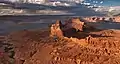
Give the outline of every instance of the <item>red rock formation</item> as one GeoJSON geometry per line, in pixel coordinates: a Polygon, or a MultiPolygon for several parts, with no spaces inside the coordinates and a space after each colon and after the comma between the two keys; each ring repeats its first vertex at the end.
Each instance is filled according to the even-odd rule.
{"type": "Polygon", "coordinates": [[[80,19],[76,18],[77,19],[73,19],[66,21],[66,22],[64,26],[62,24],[59,20],[55,21],[57,22],[51,26],[51,32],[50,36],[53,37],[53,36],[62,37],[64,36],[63,33],[65,31],[68,29],[74,28],[75,29],[81,31],[83,31],[83,28],[84,22],[80,21],[80,19]]]}
{"type": "Polygon", "coordinates": [[[102,22],[107,21],[115,21],[119,22],[120,21],[120,17],[116,17],[112,18],[108,17],[87,17],[82,19],[86,20],[86,22],[99,22],[99,21],[101,22],[104,21],[102,22]]]}
{"type": "Polygon", "coordinates": [[[93,17],[88,17],[84,18],[86,21],[87,22],[93,22],[93,17]]]}
{"type": "Polygon", "coordinates": [[[51,32],[50,36],[52,37],[56,36],[59,37],[63,37],[63,33],[61,29],[61,25],[60,27],[61,23],[60,25],[61,22],[57,20],[56,23],[51,26],[51,32]]]}
{"type": "Polygon", "coordinates": [[[104,17],[100,17],[100,21],[105,21],[105,18],[104,17]]]}
{"type": "Polygon", "coordinates": [[[56,36],[61,37],[63,37],[63,33],[61,29],[60,28],[59,26],[56,30],[56,36]]]}
{"type": "Polygon", "coordinates": [[[120,16],[116,16],[115,18],[114,16],[114,21],[116,22],[120,22],[120,16]]]}
{"type": "Polygon", "coordinates": [[[91,43],[91,40],[92,38],[90,34],[87,38],[86,36],[86,41],[87,43],[91,43]]]}
{"type": "Polygon", "coordinates": [[[51,30],[50,35],[52,38],[55,34],[55,25],[53,24],[50,28],[50,32],[51,30]]]}
{"type": "Polygon", "coordinates": [[[100,17],[88,17],[84,18],[87,22],[96,22],[100,20],[100,17]]]}
{"type": "Polygon", "coordinates": [[[83,31],[83,28],[84,22],[80,21],[80,19],[78,18],[74,19],[72,19],[72,27],[76,29],[77,30],[83,31]]]}

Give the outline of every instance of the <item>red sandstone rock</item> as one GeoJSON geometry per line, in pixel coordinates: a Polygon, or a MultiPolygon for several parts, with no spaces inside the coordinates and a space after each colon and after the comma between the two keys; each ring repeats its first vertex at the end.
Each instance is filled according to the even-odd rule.
{"type": "Polygon", "coordinates": [[[90,34],[87,38],[86,36],[86,42],[89,43],[90,43],[92,38],[90,34]]]}
{"type": "Polygon", "coordinates": [[[61,25],[60,27],[61,23],[60,25],[61,22],[57,20],[56,23],[51,26],[51,32],[50,36],[53,37],[53,36],[62,37],[63,35],[63,33],[61,29],[61,25]]]}
{"type": "Polygon", "coordinates": [[[120,17],[119,16],[117,17],[112,18],[108,17],[87,17],[83,19],[86,20],[88,22],[96,22],[103,21],[104,23],[105,19],[107,21],[118,21],[116,22],[120,21],[120,17]]]}
{"type": "Polygon", "coordinates": [[[60,20],[57,20],[55,24],[58,26],[60,26],[61,29],[62,25],[62,24],[60,20]]]}
{"type": "Polygon", "coordinates": [[[61,37],[65,36],[63,34],[64,30],[65,32],[68,28],[69,29],[73,28],[77,30],[83,31],[83,28],[84,22],[80,21],[80,19],[76,18],[77,19],[73,19],[66,21],[66,22],[64,26],[62,24],[59,20],[55,21],[57,22],[51,26],[51,32],[50,36],[54,37],[53,36],[61,37]],[[62,27],[63,27],[63,28],[62,29],[62,27]]]}
{"type": "Polygon", "coordinates": [[[55,25],[54,24],[52,25],[50,30],[51,30],[50,36],[53,37],[55,34],[55,25]]]}
{"type": "MultiPolygon", "coordinates": [[[[120,41],[119,37],[116,37],[115,34],[119,36],[119,32],[118,34],[116,30],[115,33],[110,31],[95,32],[91,33],[97,35],[105,33],[107,34],[111,33],[114,34],[115,37],[101,37],[103,36],[97,37],[91,38],[91,36],[88,37],[87,41],[91,41],[90,43],[86,43],[86,41],[85,39],[69,38],[64,38],[67,40],[59,40],[56,42],[49,40],[49,38],[46,39],[47,36],[45,36],[45,39],[41,35],[45,35],[47,34],[42,32],[39,36],[40,36],[42,37],[37,38],[36,37],[37,35],[36,34],[41,32],[36,31],[38,32],[27,32],[30,34],[26,36],[22,35],[24,36],[24,39],[21,35],[24,33],[24,32],[17,33],[13,35],[11,35],[11,43],[16,44],[18,45],[14,45],[15,49],[15,55],[17,56],[14,56],[15,60],[15,62],[17,58],[18,61],[17,62],[23,61],[19,64],[81,64],[79,63],[84,64],[120,64],[120,46],[120,41]],[[34,41],[28,40],[26,43],[25,39],[26,41],[25,37],[30,38],[32,37],[35,36],[34,38],[37,39],[43,38],[43,39],[42,39],[39,41],[38,42],[32,38],[34,41]],[[24,58],[25,57],[29,57],[25,59],[22,59],[21,56],[24,58]],[[49,54],[54,51],[55,53],[53,54],[49,54]],[[30,55],[30,57],[27,56],[30,55]],[[19,33],[23,33],[21,34],[19,33]],[[18,43],[20,44],[17,44],[18,43]],[[76,45],[77,44],[79,45],[76,45]]],[[[5,64],[11,64],[9,63],[2,63],[5,64]]],[[[53,24],[52,29],[53,27],[56,24],[53,24]]],[[[55,29],[59,31],[59,28],[55,29]]],[[[0,59],[1,60],[3,60],[3,58],[0,59]]],[[[18,64],[19,63],[16,63],[14,64],[18,64]]],[[[86,34],[91,34],[89,33],[88,33],[86,34]]]]}
{"type": "Polygon", "coordinates": [[[56,36],[61,37],[63,37],[63,33],[61,29],[60,28],[59,26],[56,30],[56,36]]]}
{"type": "Polygon", "coordinates": [[[114,21],[116,22],[120,22],[120,16],[116,16],[115,18],[114,16],[114,21]]]}
{"type": "Polygon", "coordinates": [[[80,19],[76,18],[78,19],[72,19],[72,27],[76,29],[77,30],[83,31],[83,28],[84,22],[80,21],[80,19]]]}

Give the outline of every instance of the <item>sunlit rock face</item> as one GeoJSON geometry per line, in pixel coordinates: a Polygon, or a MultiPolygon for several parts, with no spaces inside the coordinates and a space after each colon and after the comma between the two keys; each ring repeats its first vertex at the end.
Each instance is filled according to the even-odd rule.
{"type": "Polygon", "coordinates": [[[114,21],[116,22],[120,22],[120,16],[116,16],[115,18],[114,16],[114,21]]]}
{"type": "Polygon", "coordinates": [[[95,22],[99,20],[99,18],[97,17],[88,17],[84,18],[86,21],[87,22],[95,22]]]}
{"type": "Polygon", "coordinates": [[[78,31],[83,31],[84,22],[80,21],[80,19],[78,18],[73,18],[71,19],[65,22],[67,23],[63,24],[58,20],[57,19],[56,23],[51,25],[51,31],[50,36],[52,37],[56,36],[62,38],[60,37],[64,37],[64,36],[66,32],[66,31],[70,29],[71,31],[71,29],[75,29],[76,31],[80,30],[78,31]]]}
{"type": "Polygon", "coordinates": [[[83,19],[87,22],[99,22],[110,21],[111,22],[116,21],[120,21],[119,18],[119,17],[112,18],[110,17],[87,17],[83,19]]]}
{"type": "Polygon", "coordinates": [[[76,29],[77,30],[83,31],[83,28],[84,22],[80,21],[80,19],[78,18],[74,19],[73,17],[72,22],[72,27],[76,29]]]}
{"type": "Polygon", "coordinates": [[[63,37],[63,33],[61,29],[61,25],[59,20],[57,20],[55,24],[52,24],[51,28],[51,32],[50,36],[52,37],[56,36],[59,37],[63,37]]]}
{"type": "Polygon", "coordinates": [[[84,22],[82,21],[78,18],[73,18],[71,19],[70,19],[66,21],[65,22],[64,29],[62,30],[66,30],[72,28],[73,28],[80,31],[83,31],[83,28],[84,22]]]}

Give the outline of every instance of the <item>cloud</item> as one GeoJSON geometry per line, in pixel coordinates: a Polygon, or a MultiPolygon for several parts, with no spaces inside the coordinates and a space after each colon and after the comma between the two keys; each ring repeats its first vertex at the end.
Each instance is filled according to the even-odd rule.
{"type": "MultiPolygon", "coordinates": [[[[81,1],[81,2],[85,0],[51,0],[54,1],[81,1]]],[[[1,1],[12,1],[10,2],[21,1],[19,0],[0,0],[1,1]]],[[[29,0],[27,1],[31,1],[33,0],[29,0]]],[[[47,1],[52,1],[50,0],[49,0],[47,1]]]]}

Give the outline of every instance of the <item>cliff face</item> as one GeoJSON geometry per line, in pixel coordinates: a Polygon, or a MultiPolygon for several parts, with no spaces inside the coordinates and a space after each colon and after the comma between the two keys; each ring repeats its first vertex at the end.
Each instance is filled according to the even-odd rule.
{"type": "Polygon", "coordinates": [[[113,22],[120,22],[120,16],[114,16],[112,17],[88,17],[82,18],[87,22],[102,22],[106,21],[113,22]]]}
{"type": "Polygon", "coordinates": [[[68,30],[73,28],[74,29],[77,31],[80,30],[78,31],[83,31],[84,22],[82,22],[78,19],[80,18],[75,18],[71,19],[65,22],[67,23],[63,24],[58,20],[55,24],[52,24],[51,29],[51,35],[49,36],[53,36],[62,37],[67,34],[64,33],[68,30]]]}
{"type": "MultiPolygon", "coordinates": [[[[0,46],[0,58],[0,63],[7,64],[120,64],[120,48],[119,50],[120,46],[120,30],[99,30],[93,31],[93,27],[90,31],[85,32],[83,28],[86,26],[86,22],[82,22],[84,21],[78,18],[73,18],[65,21],[66,23],[64,24],[59,21],[61,20],[57,20],[56,23],[52,24],[50,32],[49,30],[37,30],[33,31],[29,30],[20,31],[11,33],[7,38],[7,43],[12,44],[12,48],[11,46],[7,45],[7,46],[5,45],[6,48],[10,48],[9,49],[13,48],[11,51],[3,52],[1,49],[5,47],[2,47],[0,46]],[[14,52],[15,53],[11,55],[10,56],[12,56],[10,59],[12,59],[16,62],[10,63],[4,63],[2,62],[13,61],[9,59],[9,52],[14,52]],[[3,54],[7,54],[5,55],[1,55],[1,53],[3,54]],[[53,38],[55,35],[55,39],[53,38]],[[56,36],[58,37],[60,38],[56,38],[56,36]],[[51,37],[48,36],[51,35],[51,37]],[[68,36],[65,35],[67,34],[68,36]],[[2,56],[4,57],[1,57],[2,56]],[[7,60],[4,60],[5,59],[7,60]]],[[[0,43],[0,45],[2,45],[2,43],[0,43]]],[[[110,23],[108,22],[107,22],[108,24],[110,23]]],[[[2,39],[4,38],[2,37],[1,37],[2,39]]],[[[93,22],[93,24],[92,27],[94,24],[93,22]]],[[[89,27],[88,24],[87,26],[89,27]]],[[[118,25],[117,27],[119,28],[118,25]]]]}
{"type": "Polygon", "coordinates": [[[62,21],[57,20],[55,24],[52,24],[51,29],[51,31],[50,36],[55,37],[61,37],[59,38],[64,37],[70,37],[68,38],[77,36],[78,38],[80,37],[76,35],[79,33],[77,32],[82,32],[92,30],[96,30],[97,26],[99,29],[101,27],[99,22],[103,22],[103,23],[100,23],[104,25],[104,23],[105,22],[108,22],[108,25],[107,23],[105,28],[107,28],[108,26],[109,30],[111,28],[117,29],[117,26],[116,28],[114,27],[109,27],[109,22],[111,23],[112,21],[113,24],[117,22],[120,22],[120,17],[118,16],[116,16],[112,18],[108,17],[88,17],[80,19],[78,18],[73,18],[68,20],[67,19],[63,25],[61,22],[62,21]],[[92,24],[90,23],[89,25],[89,22],[93,22],[97,24],[92,24]]]}
{"type": "Polygon", "coordinates": [[[120,16],[115,16],[114,19],[116,22],[120,22],[120,16]]]}

